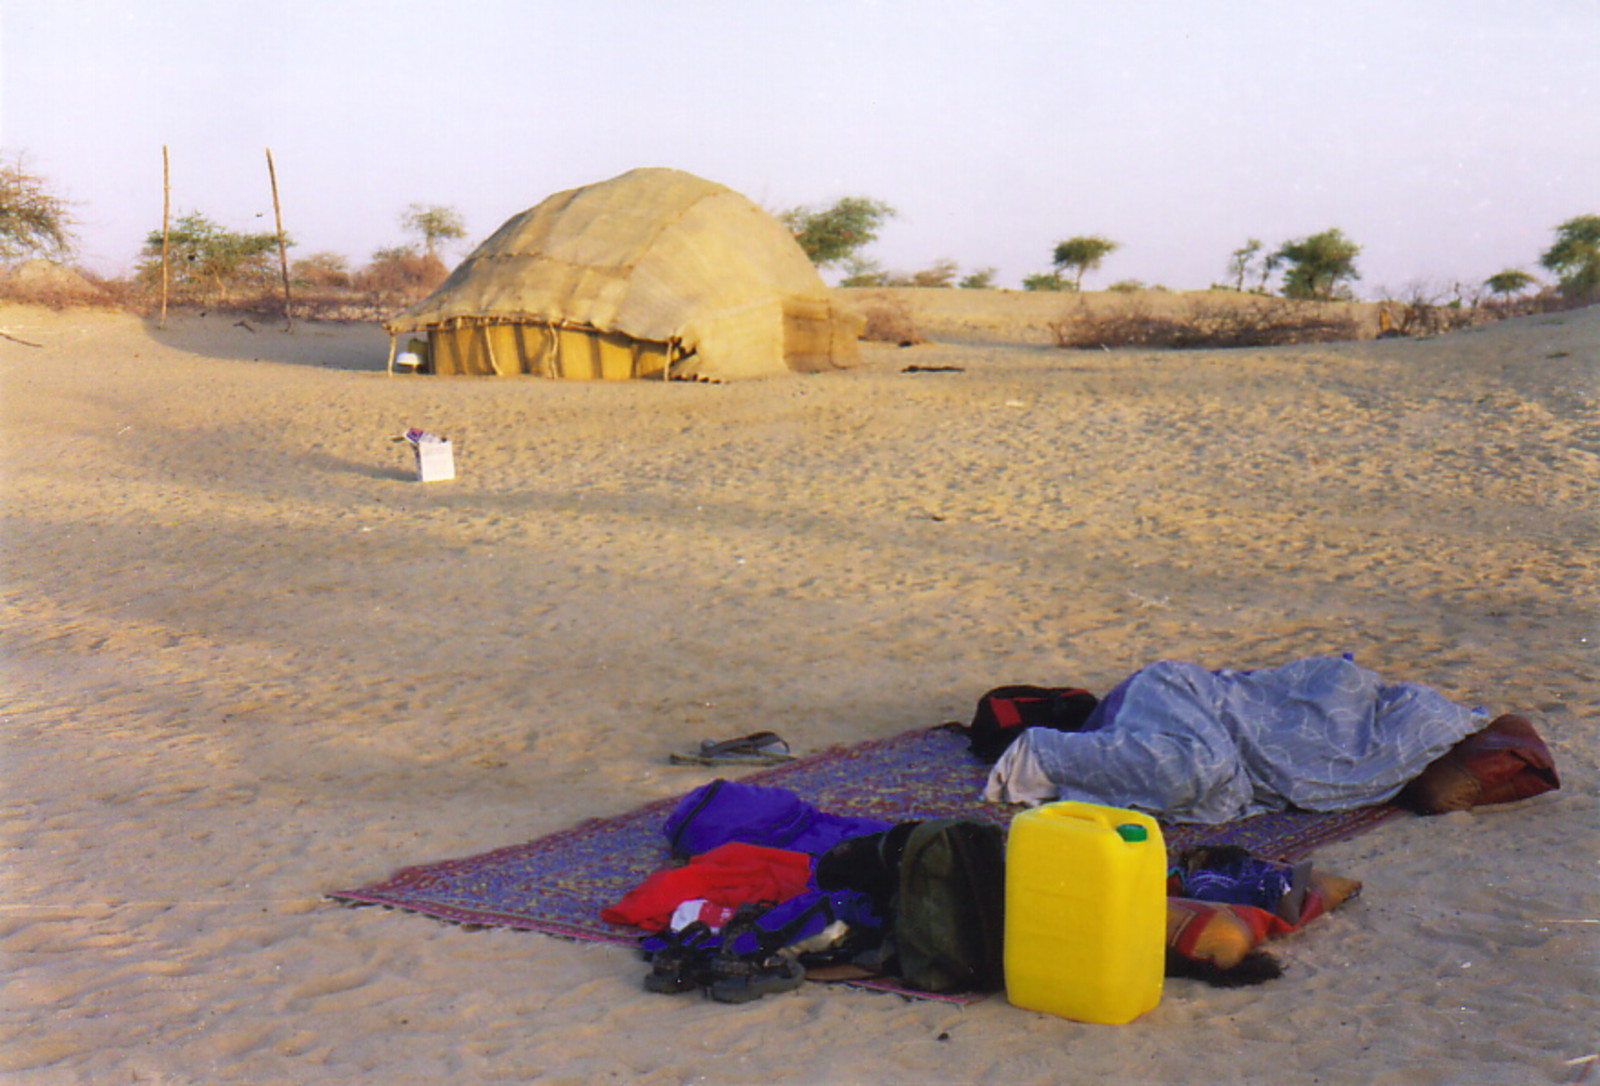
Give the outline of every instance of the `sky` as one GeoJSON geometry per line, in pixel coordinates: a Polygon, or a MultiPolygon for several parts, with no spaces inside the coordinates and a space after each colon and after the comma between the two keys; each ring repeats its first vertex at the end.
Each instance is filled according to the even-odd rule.
{"type": "Polygon", "coordinates": [[[474,0],[453,6],[438,0],[0,0],[0,147],[74,203],[81,264],[105,275],[131,271],[147,235],[161,226],[163,145],[170,151],[173,215],[196,211],[235,231],[271,230],[274,214],[264,152],[272,150],[292,257],[335,251],[359,267],[378,249],[408,242],[400,217],[412,203],[453,207],[470,235],[447,256],[457,260],[509,217],[554,193],[647,165],[677,167],[729,186],[774,211],[864,195],[898,211],[864,253],[888,270],[910,272],[952,259],[964,273],[991,266],[1001,287],[1048,268],[1056,241],[1096,233],[1120,243],[1084,288],[1130,279],[1188,290],[1226,279],[1229,253],[1256,237],[1270,248],[1336,226],[1361,245],[1359,296],[1481,280],[1509,266],[1534,271],[1559,222],[1600,211],[1600,0],[1351,0],[1318,4],[1238,0],[803,0],[474,0]]]}

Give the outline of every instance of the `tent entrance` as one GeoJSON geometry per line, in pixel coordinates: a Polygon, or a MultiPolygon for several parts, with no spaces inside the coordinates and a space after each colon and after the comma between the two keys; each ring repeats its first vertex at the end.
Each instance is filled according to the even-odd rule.
{"type": "Polygon", "coordinates": [[[615,380],[652,377],[665,380],[671,365],[682,353],[673,343],[636,339],[621,333],[609,333],[581,326],[525,322],[488,322],[478,321],[428,328],[430,371],[444,375],[507,375],[526,374],[562,379],[587,380],[615,380]]]}

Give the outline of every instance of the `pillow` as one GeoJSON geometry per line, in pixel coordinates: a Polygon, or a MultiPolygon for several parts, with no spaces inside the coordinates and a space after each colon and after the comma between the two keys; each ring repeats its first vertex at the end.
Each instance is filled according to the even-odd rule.
{"type": "Polygon", "coordinates": [[[1200,980],[1217,987],[1234,987],[1262,983],[1282,975],[1281,966],[1273,956],[1257,949],[1275,923],[1282,924],[1274,915],[1251,905],[1236,905],[1168,897],[1166,975],[1200,980]]]}
{"type": "Polygon", "coordinates": [[[1249,905],[1234,905],[1175,897],[1167,898],[1167,975],[1197,979],[1222,988],[1263,983],[1282,974],[1277,960],[1257,947],[1268,938],[1292,931],[1357,896],[1363,884],[1355,879],[1313,871],[1298,925],[1292,925],[1271,912],[1249,905]]]}
{"type": "Polygon", "coordinates": [[[1463,739],[1436,760],[1402,790],[1395,802],[1422,814],[1437,814],[1466,809],[1474,806],[1512,802],[1561,787],[1550,752],[1530,722],[1521,716],[1506,713],[1478,732],[1463,739]]]}

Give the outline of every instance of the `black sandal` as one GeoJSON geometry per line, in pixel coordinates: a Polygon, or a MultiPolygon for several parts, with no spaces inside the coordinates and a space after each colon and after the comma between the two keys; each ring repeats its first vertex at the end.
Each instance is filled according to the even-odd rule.
{"type": "Polygon", "coordinates": [[[764,902],[754,906],[743,906],[722,930],[722,945],[713,959],[707,993],[717,1002],[742,1003],[797,988],[805,981],[806,969],[795,954],[782,948],[790,933],[784,930],[765,932],[756,927],[754,920],[772,904],[764,902]],[[743,954],[737,953],[734,948],[740,936],[752,932],[757,936],[756,949],[743,954]]]}
{"type": "Polygon", "coordinates": [[[806,968],[793,954],[784,950],[769,951],[764,948],[748,955],[719,954],[712,965],[712,978],[707,990],[713,1000],[725,1003],[743,1003],[798,988],[806,980],[806,968]]]}
{"type": "Polygon", "coordinates": [[[774,765],[794,759],[787,742],[771,731],[762,731],[745,736],[721,741],[703,740],[697,752],[688,754],[674,753],[669,756],[673,764],[719,765],[774,765]]]}
{"type": "Polygon", "coordinates": [[[646,990],[661,994],[681,994],[709,984],[712,978],[712,966],[717,947],[706,944],[717,937],[704,922],[696,921],[678,931],[665,933],[667,944],[651,955],[651,970],[644,978],[643,985],[646,990]]]}

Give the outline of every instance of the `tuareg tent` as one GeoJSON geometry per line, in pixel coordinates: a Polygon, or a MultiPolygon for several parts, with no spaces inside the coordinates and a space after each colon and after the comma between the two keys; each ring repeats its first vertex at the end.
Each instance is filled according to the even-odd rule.
{"type": "Polygon", "coordinates": [[[856,361],[861,319],[837,304],[792,235],[775,218],[739,193],[683,171],[644,167],[592,185],[559,193],[507,221],[460,265],[433,294],[384,323],[393,343],[402,334],[427,334],[429,370],[441,374],[529,374],[565,378],[740,378],[841,368],[856,361]]]}

